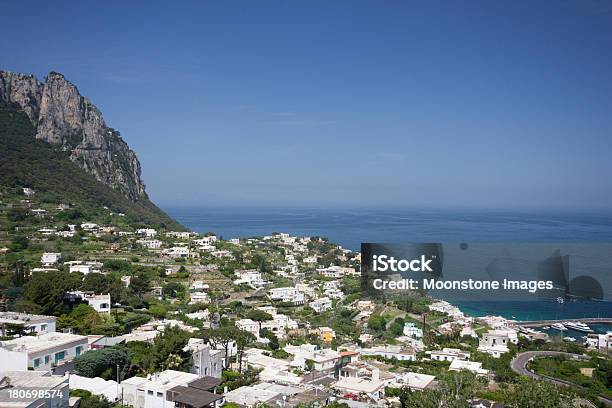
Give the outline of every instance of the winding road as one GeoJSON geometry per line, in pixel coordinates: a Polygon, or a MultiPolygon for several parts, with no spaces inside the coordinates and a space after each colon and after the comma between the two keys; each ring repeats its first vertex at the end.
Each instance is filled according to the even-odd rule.
{"type": "MultiPolygon", "coordinates": [[[[553,351],[530,351],[517,354],[517,355],[511,362],[511,369],[518,374],[539,380],[544,380],[560,386],[566,386],[578,388],[585,388],[581,386],[567,381],[547,376],[539,375],[531,371],[527,367],[528,362],[535,358],[549,356],[563,356],[571,358],[586,360],[590,359],[590,357],[577,354],[553,351]]],[[[612,406],[612,399],[601,394],[598,399],[609,406],[612,406]]]]}

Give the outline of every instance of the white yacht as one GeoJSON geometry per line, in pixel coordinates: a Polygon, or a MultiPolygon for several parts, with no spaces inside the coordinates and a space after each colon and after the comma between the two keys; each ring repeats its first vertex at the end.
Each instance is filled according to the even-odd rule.
{"type": "Polygon", "coordinates": [[[589,326],[581,322],[570,322],[568,321],[563,323],[566,328],[574,330],[587,333],[591,333],[594,332],[589,326]]]}
{"type": "Polygon", "coordinates": [[[551,326],[552,329],[554,329],[562,331],[568,330],[567,329],[563,324],[559,323],[553,323],[551,326]]]}

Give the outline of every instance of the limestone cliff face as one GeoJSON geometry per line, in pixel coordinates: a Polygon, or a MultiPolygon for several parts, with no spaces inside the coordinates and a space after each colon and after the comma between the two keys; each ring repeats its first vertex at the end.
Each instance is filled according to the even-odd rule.
{"type": "Polygon", "coordinates": [[[37,130],[36,137],[70,152],[70,158],[86,171],[103,183],[121,192],[133,201],[138,201],[142,197],[146,198],[145,186],[141,179],[141,170],[139,161],[135,154],[115,130],[107,126],[100,111],[86,98],[80,95],[78,89],[61,74],[52,72],[46,77],[45,82],[38,81],[34,76],[4,71],[0,71],[0,100],[17,105],[25,112],[37,130]]]}

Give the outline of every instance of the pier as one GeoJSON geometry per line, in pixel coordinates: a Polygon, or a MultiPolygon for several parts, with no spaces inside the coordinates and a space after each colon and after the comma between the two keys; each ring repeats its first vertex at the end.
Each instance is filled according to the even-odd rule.
{"type": "Polygon", "coordinates": [[[549,326],[555,323],[574,322],[581,322],[587,324],[612,324],[612,317],[605,318],[578,318],[570,319],[548,320],[522,321],[517,321],[516,324],[525,327],[538,327],[549,326]]]}

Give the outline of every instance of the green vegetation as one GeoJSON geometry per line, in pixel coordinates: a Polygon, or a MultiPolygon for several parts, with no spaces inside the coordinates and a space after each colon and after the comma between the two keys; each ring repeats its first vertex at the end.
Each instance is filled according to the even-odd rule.
{"type": "Polygon", "coordinates": [[[539,374],[567,381],[586,388],[593,392],[606,395],[612,398],[612,362],[608,359],[602,357],[596,356],[589,360],[577,360],[569,359],[563,356],[550,356],[535,359],[530,364],[530,368],[539,374]]]}
{"type": "MultiPolygon", "coordinates": [[[[49,203],[70,202],[76,209],[65,215],[66,220],[75,221],[79,220],[88,221],[99,219],[102,207],[106,206],[113,212],[124,213],[127,221],[134,224],[150,225],[182,231],[183,227],[170,218],[145,197],[135,202],[130,201],[119,192],[99,182],[92,176],[86,173],[70,160],[67,153],[43,141],[34,139],[35,131],[25,113],[0,101],[0,149],[2,156],[0,163],[0,187],[14,194],[21,194],[22,187],[29,187],[35,190],[38,198],[49,203]]],[[[17,214],[13,214],[12,219],[16,220],[17,214]]]]}

